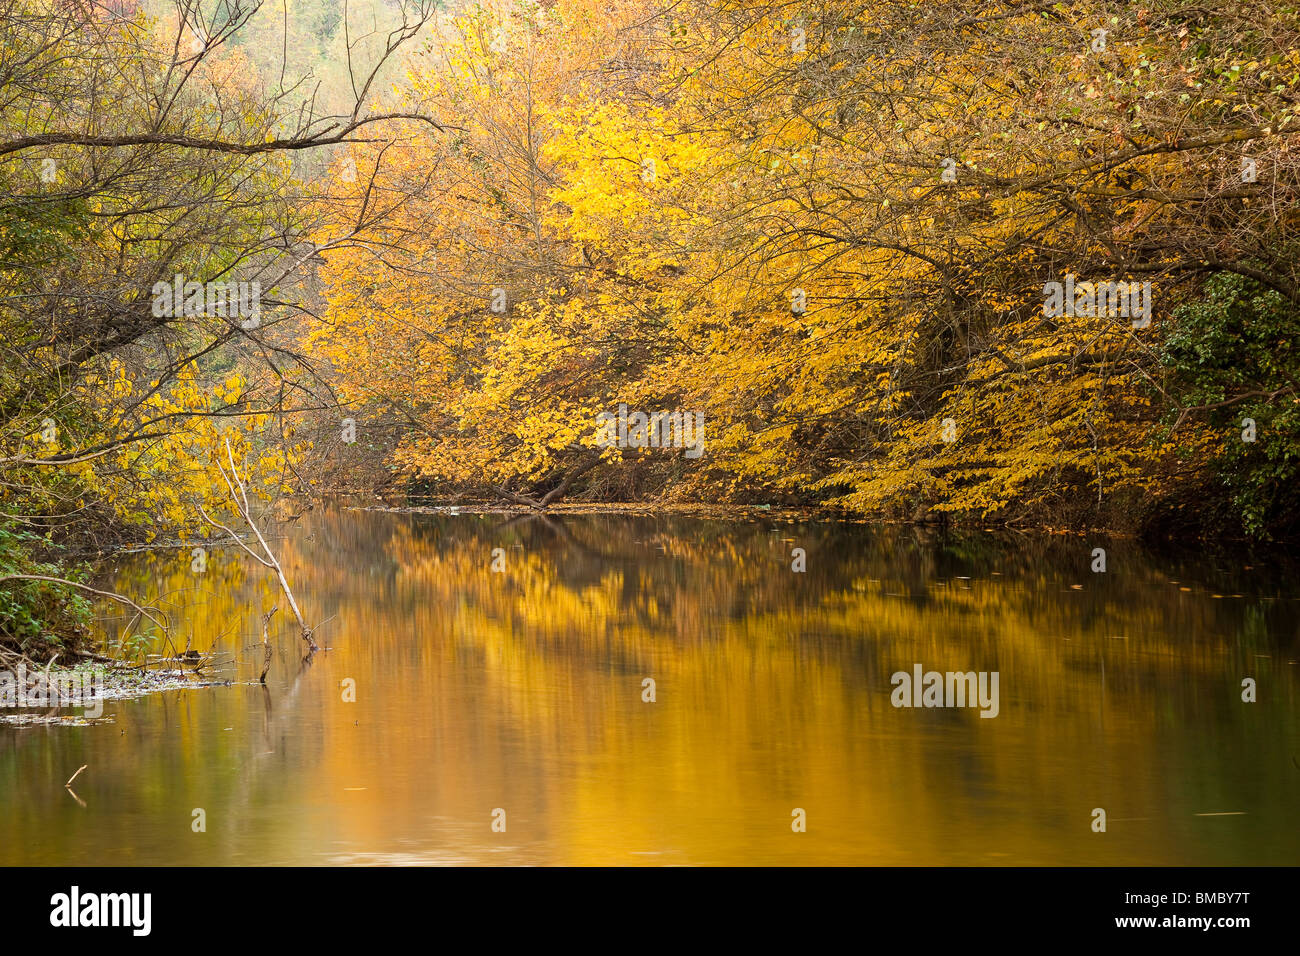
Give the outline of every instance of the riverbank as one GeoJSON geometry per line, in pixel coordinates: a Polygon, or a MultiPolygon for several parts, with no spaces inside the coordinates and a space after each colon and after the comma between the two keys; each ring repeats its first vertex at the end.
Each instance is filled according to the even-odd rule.
{"type": "Polygon", "coordinates": [[[233,685],[233,681],[200,674],[185,668],[155,668],[100,658],[65,667],[39,667],[24,659],[0,669],[0,726],[86,726],[113,721],[104,715],[103,704],[108,701],[133,699],[169,691],[233,685]]]}

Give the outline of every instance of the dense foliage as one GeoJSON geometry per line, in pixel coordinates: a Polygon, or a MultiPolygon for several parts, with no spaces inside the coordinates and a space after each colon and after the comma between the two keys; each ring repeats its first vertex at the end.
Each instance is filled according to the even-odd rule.
{"type": "Polygon", "coordinates": [[[485,489],[525,503],[557,491],[592,499],[652,497],[821,503],[871,514],[1123,527],[1160,522],[1217,488],[1216,532],[1281,533],[1292,518],[1296,382],[1287,366],[1297,300],[1294,120],[1300,53],[1295,10],[1274,4],[1235,6],[992,3],[675,4],[661,16],[653,4],[564,1],[553,5],[465,9],[410,69],[402,104],[461,127],[453,133],[354,148],[356,204],[401,198],[365,255],[328,256],[329,320],[312,338],[348,398],[405,434],[391,461],[421,489],[485,489]],[[622,403],[639,410],[701,410],[707,424],[704,454],[602,447],[596,417],[622,403]],[[1045,283],[1150,282],[1150,323],[1107,314],[1045,315],[1045,283]],[[1270,295],[1267,317],[1240,343],[1199,340],[1226,280],[1250,281],[1270,295]],[[1257,411],[1258,440],[1248,444],[1223,410],[1257,411]],[[1222,352],[1189,378],[1185,343],[1222,352]]]}
{"type": "MultiPolygon", "coordinates": [[[[123,541],[201,540],[239,512],[216,462],[226,460],[266,499],[295,485],[294,462],[303,449],[290,420],[295,409],[329,400],[294,349],[302,262],[320,250],[306,239],[312,197],[292,175],[290,155],[335,146],[374,119],[360,98],[344,117],[319,116],[293,94],[266,83],[233,39],[260,7],[231,0],[214,10],[195,1],[172,5],[170,21],[155,21],[138,11],[30,0],[0,0],[0,457],[0,645],[27,652],[75,635],[89,586],[62,563],[109,552],[123,541]],[[200,294],[162,298],[174,285],[200,294]],[[228,286],[242,298],[217,299],[228,286]]],[[[415,28],[427,20],[432,5],[416,1],[400,8],[415,28]]]]}
{"type": "Polygon", "coordinates": [[[1223,9],[1188,3],[882,2],[761,3],[586,0],[438,5],[424,0],[346,6],[329,0],[146,3],[87,9],[45,0],[0,0],[0,490],[1,638],[13,647],[80,614],[84,583],[61,562],[144,538],[194,541],[234,512],[217,462],[225,452],[265,498],[326,487],[341,472],[441,498],[489,497],[540,508],[563,499],[797,503],[892,518],[1285,537],[1296,530],[1298,435],[1296,98],[1300,90],[1300,21],[1292,6],[1252,0],[1223,9]],[[158,288],[173,281],[259,283],[261,316],[160,313],[158,288]],[[635,417],[675,414],[676,441],[640,448],[635,417]],[[600,422],[620,408],[634,423],[613,443],[600,422]],[[1103,291],[1143,290],[1121,309],[1103,291]]]}

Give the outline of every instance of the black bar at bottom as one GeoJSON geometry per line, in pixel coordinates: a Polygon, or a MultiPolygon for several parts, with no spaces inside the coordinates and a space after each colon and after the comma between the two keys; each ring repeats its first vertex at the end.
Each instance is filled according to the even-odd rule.
{"type": "Polygon", "coordinates": [[[649,946],[752,940],[766,947],[785,940],[826,946],[845,933],[849,940],[911,939],[922,946],[949,940],[971,944],[1104,938],[1147,942],[1199,939],[1228,945],[1262,931],[1271,939],[1294,930],[1295,871],[1283,868],[989,868],[701,869],[666,873],[643,869],[575,869],[506,871],[468,868],[164,869],[33,868],[0,870],[0,898],[7,902],[4,935],[8,947],[34,936],[80,943],[182,941],[229,933],[236,939],[283,938],[335,946],[350,939],[377,941],[391,934],[437,944],[452,943],[448,930],[485,942],[589,939],[649,946]]]}

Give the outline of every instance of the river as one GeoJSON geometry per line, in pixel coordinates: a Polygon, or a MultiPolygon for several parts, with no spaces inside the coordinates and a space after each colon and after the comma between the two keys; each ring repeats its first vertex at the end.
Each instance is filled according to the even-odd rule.
{"type": "MultiPolygon", "coordinates": [[[[238,658],[212,675],[231,682],[106,703],[103,721],[87,726],[0,726],[0,865],[482,864],[1293,864],[1300,863],[1299,576],[1279,559],[1219,555],[1201,546],[1157,555],[1130,541],[975,533],[945,537],[916,529],[783,519],[774,512],[719,520],[692,516],[412,514],[319,507],[283,529],[276,547],[323,650],[307,662],[271,574],[231,549],[215,550],[198,574],[188,549],[132,555],[105,569],[104,583],[134,596],[163,596],[180,640],[238,658]],[[895,707],[893,674],[926,671],[998,674],[997,716],[975,707],[895,707]],[[277,603],[274,658],[266,687],[259,686],[261,613],[277,603]],[[1096,547],[1105,548],[1106,571],[1093,571],[1096,547]],[[1244,680],[1255,681],[1254,701],[1243,700],[1244,680]]],[[[127,618],[112,604],[101,609],[109,648],[119,650],[127,618]]]]}

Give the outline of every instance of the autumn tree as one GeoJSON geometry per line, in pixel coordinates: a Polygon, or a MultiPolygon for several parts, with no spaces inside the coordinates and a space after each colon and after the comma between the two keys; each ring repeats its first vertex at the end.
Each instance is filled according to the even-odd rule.
{"type": "MultiPolygon", "coordinates": [[[[399,3],[399,21],[380,44],[378,60],[353,62],[354,103],[344,115],[325,114],[302,104],[284,74],[265,84],[230,42],[261,4],[234,1],[209,10],[195,0],[179,2],[169,27],[76,4],[5,0],[0,6],[0,183],[0,339],[0,474],[0,504],[13,531],[4,537],[3,586],[13,598],[3,637],[15,637],[7,622],[34,617],[26,609],[49,606],[60,586],[48,562],[34,575],[33,552],[63,542],[81,552],[107,549],[125,533],[148,537],[193,533],[204,526],[199,509],[229,513],[231,504],[215,463],[229,443],[240,466],[267,496],[295,485],[293,414],[333,402],[328,386],[302,358],[293,321],[304,310],[300,284],[310,262],[331,240],[310,240],[314,204],[290,171],[291,154],[345,143],[379,122],[400,118],[373,110],[373,84],[382,64],[429,21],[432,2],[399,3]],[[212,287],[239,288],[239,308],[224,300],[212,308],[212,287]],[[172,287],[200,289],[198,303],[172,295],[172,287]]],[[[404,116],[402,122],[430,125],[429,117],[404,116]]]]}
{"type": "MultiPolygon", "coordinates": [[[[402,475],[536,505],[562,494],[806,501],[890,516],[1131,525],[1184,504],[1239,434],[1208,414],[1217,404],[1175,384],[1164,343],[1219,274],[1250,280],[1286,302],[1276,334],[1286,336],[1295,303],[1293,113],[1300,53],[1294,12],[1265,3],[1219,12],[1181,4],[898,3],[591,5],[574,0],[543,8],[486,7],[452,19],[434,50],[411,69],[403,109],[465,115],[464,130],[444,141],[415,136],[398,151],[358,148],[356,162],[377,175],[356,193],[364,208],[382,195],[404,203],[371,255],[330,265],[330,326],[316,335],[352,395],[404,438],[391,463],[402,475]],[[705,412],[709,452],[702,459],[600,448],[595,415],[617,404],[705,412]],[[1050,284],[1091,292],[1117,283],[1140,290],[1147,306],[1047,309],[1050,284]]],[[[1268,403],[1295,402],[1294,383],[1260,371],[1268,403]]],[[[1238,466],[1274,468],[1247,449],[1238,466]]]]}

